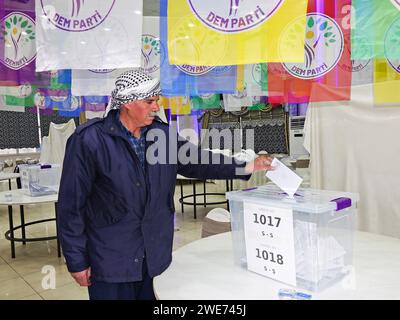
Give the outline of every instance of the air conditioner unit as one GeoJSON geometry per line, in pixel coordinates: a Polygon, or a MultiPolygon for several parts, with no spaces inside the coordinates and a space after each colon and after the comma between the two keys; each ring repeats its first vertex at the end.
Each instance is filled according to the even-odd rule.
{"type": "Polygon", "coordinates": [[[289,118],[289,147],[290,157],[294,159],[305,156],[309,156],[309,154],[303,145],[304,141],[304,130],[305,116],[294,116],[289,118]]]}

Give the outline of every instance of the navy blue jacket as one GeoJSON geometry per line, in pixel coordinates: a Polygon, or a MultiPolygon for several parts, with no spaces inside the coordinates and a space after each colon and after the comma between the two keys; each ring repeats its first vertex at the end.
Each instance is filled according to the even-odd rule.
{"type": "Polygon", "coordinates": [[[177,146],[169,155],[166,163],[147,163],[144,171],[125,134],[118,125],[117,112],[112,110],[105,119],[94,119],[78,127],[67,143],[58,199],[58,232],[69,272],[79,272],[91,266],[93,280],[109,282],[127,282],[140,281],[142,276],[142,263],[145,255],[150,277],[154,277],[162,273],[171,264],[174,227],[174,194],[177,173],[187,177],[203,179],[223,179],[242,178],[247,179],[251,176],[237,176],[236,169],[245,165],[245,163],[224,164],[225,157],[198,150],[199,162],[201,157],[219,158],[221,164],[198,164],[174,162],[177,152],[188,146],[184,141],[179,141],[176,131],[172,134],[167,124],[156,121],[148,127],[164,134],[169,139],[151,139],[152,130],[146,131],[146,149],[155,150],[159,147],[170,146],[174,141],[177,146]]]}

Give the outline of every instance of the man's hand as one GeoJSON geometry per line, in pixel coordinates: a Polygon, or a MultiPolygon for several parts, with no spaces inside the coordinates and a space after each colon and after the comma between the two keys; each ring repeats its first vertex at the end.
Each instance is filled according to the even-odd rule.
{"type": "Polygon", "coordinates": [[[248,163],[245,168],[245,172],[248,174],[258,171],[265,170],[271,170],[275,169],[271,165],[273,158],[265,155],[261,155],[254,160],[248,163]]]}
{"type": "Polygon", "coordinates": [[[90,280],[91,274],[91,269],[90,267],[80,272],[71,273],[71,275],[80,286],[90,286],[91,284],[90,280]]]}

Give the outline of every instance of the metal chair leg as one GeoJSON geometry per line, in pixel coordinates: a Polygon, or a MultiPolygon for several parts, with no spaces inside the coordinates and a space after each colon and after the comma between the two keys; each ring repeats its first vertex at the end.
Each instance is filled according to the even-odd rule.
{"type": "Polygon", "coordinates": [[[205,184],[203,184],[204,196],[204,202],[203,200],[204,205],[202,206],[206,207],[206,181],[202,182],[205,184]]]}
{"type": "Polygon", "coordinates": [[[183,196],[183,185],[182,180],[178,181],[180,182],[180,191],[181,195],[180,199],[181,205],[181,210],[183,216],[184,211],[183,196]]]}
{"type": "Polygon", "coordinates": [[[13,216],[13,209],[11,205],[9,207],[8,205],[9,223],[11,239],[10,241],[11,245],[11,257],[14,258],[15,258],[15,243],[13,239],[14,239],[14,233],[13,216]]]}
{"type": "MultiPolygon", "coordinates": [[[[24,210],[24,206],[22,205],[20,205],[20,213],[21,223],[21,227],[22,239],[25,239],[26,238],[25,227],[24,210]]],[[[21,243],[24,245],[26,245],[26,242],[24,241],[21,243]]]]}
{"type": "Polygon", "coordinates": [[[193,184],[193,194],[194,202],[193,200],[194,215],[194,219],[197,219],[196,204],[196,181],[193,180],[192,182],[193,184]]]}

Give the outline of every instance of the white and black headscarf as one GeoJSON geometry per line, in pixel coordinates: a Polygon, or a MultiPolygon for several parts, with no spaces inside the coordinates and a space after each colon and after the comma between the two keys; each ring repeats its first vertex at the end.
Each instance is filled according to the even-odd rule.
{"type": "Polygon", "coordinates": [[[130,70],[123,73],[117,78],[115,84],[116,88],[112,92],[111,96],[110,109],[118,109],[124,104],[137,100],[141,100],[160,95],[161,91],[159,79],[153,78],[139,69],[133,69],[135,70],[130,70]]]}

